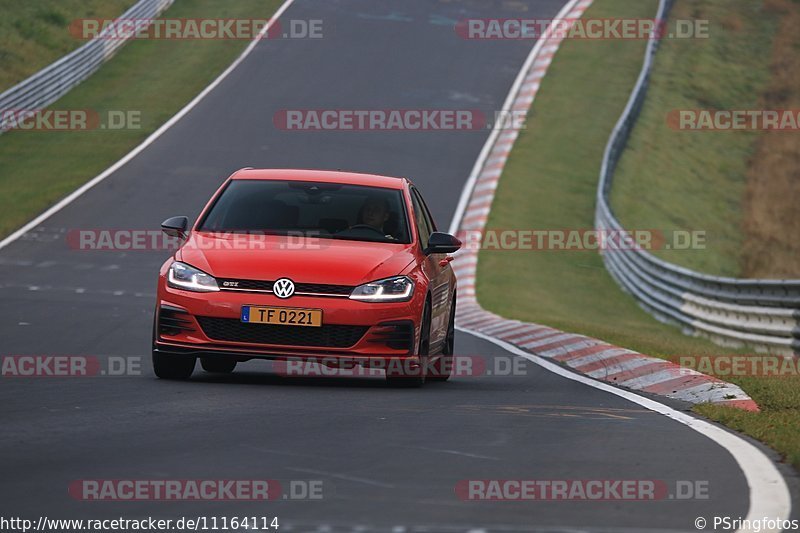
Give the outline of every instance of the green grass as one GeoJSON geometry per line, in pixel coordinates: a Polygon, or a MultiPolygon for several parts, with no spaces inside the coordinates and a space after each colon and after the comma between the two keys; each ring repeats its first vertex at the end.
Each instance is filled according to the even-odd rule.
{"type": "Polygon", "coordinates": [[[100,18],[105,19],[117,17],[136,2],[136,0],[0,0],[0,87],[0,93],[33,74],[85,42],[75,38],[67,31],[72,20],[83,18],[100,18]]]}
{"type": "Polygon", "coordinates": [[[644,108],[616,173],[611,199],[612,208],[626,228],[659,228],[668,234],[674,230],[698,230],[706,232],[706,249],[688,250],[659,250],[657,255],[669,261],[710,274],[738,277],[742,274],[743,202],[749,163],[761,132],[740,132],[678,131],[667,126],[666,113],[679,109],[759,109],[759,98],[770,81],[769,60],[779,16],[763,9],[762,3],[749,0],[679,0],[670,16],[674,19],[705,19],[710,21],[708,39],[664,39],[656,58],[652,81],[644,108]]]}
{"type": "MultiPolygon", "coordinates": [[[[58,109],[94,109],[102,114],[107,110],[132,110],[141,112],[141,129],[76,131],[10,131],[0,136],[0,233],[0,237],[7,235],[122,157],[179,110],[226,68],[248,43],[244,40],[138,40],[130,43],[96,73],[52,106],[58,109]]],[[[270,17],[278,6],[280,0],[180,0],[163,15],[176,18],[213,17],[270,17]]]]}
{"type": "MultiPolygon", "coordinates": [[[[520,135],[504,171],[488,224],[489,229],[584,229],[593,227],[594,201],[604,145],[627,100],[642,64],[645,43],[637,41],[567,41],[562,45],[534,103],[526,129],[520,135]]],[[[648,354],[676,360],[680,356],[730,354],[733,350],[717,347],[704,339],[684,336],[677,327],[660,323],[639,308],[634,299],[622,291],[606,271],[597,252],[561,251],[483,251],[479,253],[477,295],[482,306],[503,316],[546,325],[591,336],[648,354]]],[[[800,393],[800,379],[754,378],[725,378],[742,386],[762,408],[761,413],[750,413],[730,408],[707,405],[697,407],[697,411],[767,443],[786,456],[793,465],[800,468],[800,393]]],[[[656,13],[656,0],[633,2],[626,0],[596,0],[586,16],[594,18],[616,17],[651,18],[656,13]]]]}
{"type": "Polygon", "coordinates": [[[696,411],[703,415],[720,422],[734,429],[747,434],[765,443],[781,453],[795,468],[800,469],[800,436],[797,431],[800,426],[800,377],[784,378],[757,378],[749,377],[729,380],[738,384],[754,398],[762,409],[761,413],[755,413],[712,405],[703,405],[696,407],[696,411]]]}

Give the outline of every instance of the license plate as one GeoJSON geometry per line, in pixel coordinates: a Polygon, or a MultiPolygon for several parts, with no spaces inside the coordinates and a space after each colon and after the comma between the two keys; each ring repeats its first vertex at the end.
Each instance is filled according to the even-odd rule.
{"type": "Polygon", "coordinates": [[[313,327],[320,327],[322,324],[322,309],[316,309],[294,308],[278,307],[256,306],[243,306],[241,313],[241,321],[247,323],[253,323],[313,327]]]}

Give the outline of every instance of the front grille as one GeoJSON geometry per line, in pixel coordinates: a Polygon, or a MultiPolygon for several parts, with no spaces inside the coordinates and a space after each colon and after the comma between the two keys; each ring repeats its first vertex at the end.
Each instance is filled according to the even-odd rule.
{"type": "Polygon", "coordinates": [[[301,293],[331,294],[332,295],[342,295],[346,296],[350,294],[354,287],[342,285],[321,284],[301,283],[295,283],[295,291],[301,293]]]}
{"type": "Polygon", "coordinates": [[[358,342],[368,330],[368,326],[332,325],[324,325],[320,327],[287,326],[267,324],[257,324],[243,323],[237,319],[231,319],[208,317],[196,317],[206,336],[213,340],[261,344],[267,344],[287,346],[304,346],[342,348],[349,348],[358,342]]]}
{"type": "MultiPolygon", "coordinates": [[[[354,286],[326,284],[300,283],[295,283],[295,294],[314,294],[334,296],[348,296],[354,288],[354,286]]],[[[254,291],[273,292],[274,281],[251,280],[239,279],[218,279],[221,290],[236,291],[254,291]]]]}

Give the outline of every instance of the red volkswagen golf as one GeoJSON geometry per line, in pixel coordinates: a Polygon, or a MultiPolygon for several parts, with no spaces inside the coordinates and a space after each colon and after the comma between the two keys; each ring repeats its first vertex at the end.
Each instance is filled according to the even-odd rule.
{"type": "Polygon", "coordinates": [[[420,386],[426,379],[445,380],[451,375],[457,282],[449,262],[462,243],[453,236],[438,231],[419,191],[408,179],[355,173],[308,170],[267,170],[243,169],[233,174],[216,192],[191,229],[187,217],[173,217],[161,224],[165,234],[181,239],[180,249],[160,268],[153,336],[153,367],[159,378],[186,379],[192,374],[198,357],[207,372],[230,373],[239,362],[255,358],[310,361],[337,367],[382,367],[389,381],[420,386]]]}

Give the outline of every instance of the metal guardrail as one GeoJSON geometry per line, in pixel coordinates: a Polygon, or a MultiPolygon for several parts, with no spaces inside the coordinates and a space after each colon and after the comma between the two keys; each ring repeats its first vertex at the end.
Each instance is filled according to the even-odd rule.
{"type": "MultiPolygon", "coordinates": [[[[648,311],[660,320],[678,324],[688,333],[703,335],[722,345],[752,347],[757,350],[789,355],[800,355],[800,280],[774,280],[742,279],[712,276],[693,271],[662,260],[643,250],[612,250],[603,252],[604,262],[612,277],[648,311]]],[[[644,103],[652,65],[659,44],[657,39],[651,39],[648,44],[644,62],[639,78],[626,107],[614,129],[605,150],[597,194],[595,225],[598,230],[625,231],[608,204],[615,169],[644,103]]],[[[658,18],[665,21],[674,0],[660,0],[658,18]]]]}
{"type": "MultiPolygon", "coordinates": [[[[0,111],[27,111],[40,109],[54,102],[99,69],[101,65],[113,56],[129,39],[118,37],[110,37],[113,28],[106,28],[100,35],[14,86],[0,94],[0,111]]],[[[125,19],[146,19],[155,18],[174,2],[174,0],[140,0],[118,18],[125,19]]],[[[5,130],[10,118],[6,117],[0,121],[0,133],[5,130]]]]}

